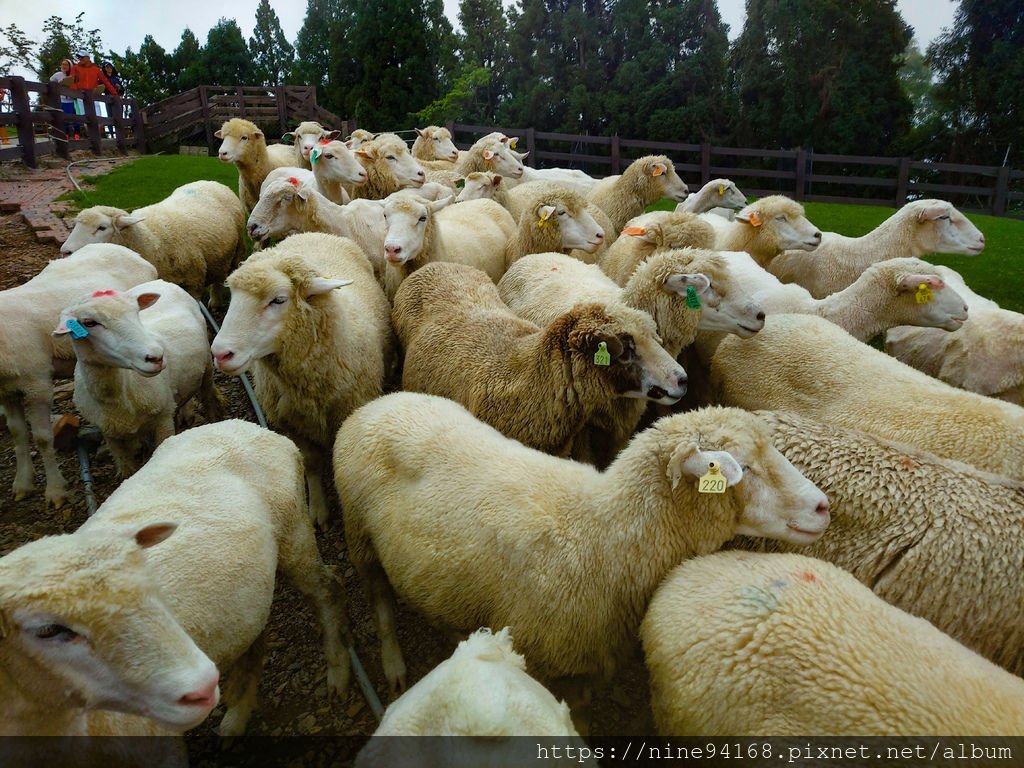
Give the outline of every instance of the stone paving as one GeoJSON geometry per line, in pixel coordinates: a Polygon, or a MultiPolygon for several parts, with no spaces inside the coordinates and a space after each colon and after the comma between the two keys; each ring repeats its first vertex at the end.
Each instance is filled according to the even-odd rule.
{"type": "MultiPolygon", "coordinates": [[[[67,164],[38,170],[28,169],[18,163],[17,167],[5,166],[4,171],[10,171],[9,178],[0,178],[0,213],[20,212],[27,224],[35,231],[37,239],[41,242],[62,243],[68,236],[72,219],[65,220],[58,215],[73,210],[69,203],[55,200],[58,196],[76,189],[68,175],[67,164]]],[[[137,158],[130,157],[90,158],[86,162],[75,161],[70,170],[80,182],[81,174],[100,175],[108,172],[118,165],[137,158]]]]}

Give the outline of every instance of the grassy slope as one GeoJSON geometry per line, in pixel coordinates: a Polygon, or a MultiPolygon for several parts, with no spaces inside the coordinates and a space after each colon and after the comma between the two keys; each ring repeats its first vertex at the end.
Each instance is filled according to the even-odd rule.
{"type": "Polygon", "coordinates": [[[234,165],[222,162],[215,158],[181,155],[145,156],[134,162],[124,165],[105,175],[93,177],[87,175],[83,178],[96,187],[83,192],[75,192],[62,196],[81,208],[97,205],[108,205],[129,210],[154,203],[168,196],[174,189],[189,182],[204,179],[221,182],[233,190],[237,190],[238,172],[234,165]]]}

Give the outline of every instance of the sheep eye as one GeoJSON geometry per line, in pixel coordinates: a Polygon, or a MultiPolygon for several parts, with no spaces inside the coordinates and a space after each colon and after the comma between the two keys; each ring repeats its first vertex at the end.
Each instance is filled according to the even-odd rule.
{"type": "Polygon", "coordinates": [[[324,154],[323,157],[327,159],[333,159],[335,155],[331,154],[324,154]]]}
{"type": "Polygon", "coordinates": [[[99,325],[99,323],[92,319],[81,320],[81,325],[87,328],[93,328],[99,325]]]}
{"type": "Polygon", "coordinates": [[[423,223],[426,222],[428,216],[424,215],[419,218],[419,223],[423,223]]]}
{"type": "Polygon", "coordinates": [[[278,296],[274,298],[268,303],[271,305],[279,305],[284,304],[287,300],[287,296],[278,296]]]}
{"type": "Polygon", "coordinates": [[[241,139],[243,141],[248,141],[249,137],[247,136],[242,136],[241,139]]]}
{"type": "Polygon", "coordinates": [[[71,642],[81,636],[78,633],[65,626],[59,624],[53,623],[36,628],[33,632],[37,638],[46,640],[53,639],[59,640],[62,642],[71,642]]]}
{"type": "Polygon", "coordinates": [[[99,232],[106,231],[107,227],[106,225],[102,225],[98,227],[97,226],[96,232],[98,233],[99,232]]]}
{"type": "Polygon", "coordinates": [[[396,159],[394,155],[387,155],[385,159],[389,161],[395,161],[396,159]]]}
{"type": "Polygon", "coordinates": [[[938,219],[943,220],[950,220],[950,215],[946,214],[948,215],[943,215],[938,217],[938,219]]]}
{"type": "Polygon", "coordinates": [[[567,213],[567,211],[565,210],[561,210],[556,214],[559,216],[565,216],[567,213]]]}
{"type": "Polygon", "coordinates": [[[781,221],[786,221],[786,216],[784,215],[780,215],[776,217],[776,220],[781,221]]]}

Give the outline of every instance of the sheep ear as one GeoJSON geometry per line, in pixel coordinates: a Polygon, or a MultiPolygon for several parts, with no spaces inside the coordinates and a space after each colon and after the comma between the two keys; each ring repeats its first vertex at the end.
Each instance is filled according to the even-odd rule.
{"type": "Polygon", "coordinates": [[[322,137],[330,141],[337,140],[341,134],[341,130],[332,130],[324,133],[322,137]]]}
{"type": "Polygon", "coordinates": [[[287,145],[293,144],[295,136],[295,134],[292,130],[281,135],[281,142],[287,145]]]}
{"type": "Polygon", "coordinates": [[[948,216],[950,212],[948,205],[942,204],[935,204],[922,209],[919,213],[918,218],[918,222],[923,222],[937,219],[943,216],[948,216]]]}
{"type": "Polygon", "coordinates": [[[711,282],[709,278],[703,274],[699,273],[688,274],[678,273],[668,275],[663,284],[663,290],[676,293],[685,296],[689,287],[693,287],[698,294],[704,293],[711,287],[711,282]]]}
{"type": "Polygon", "coordinates": [[[913,292],[917,291],[919,286],[923,284],[934,290],[938,290],[945,287],[944,281],[936,275],[922,274],[911,274],[902,277],[897,285],[897,293],[913,292]]]}
{"type": "Polygon", "coordinates": [[[69,320],[73,319],[74,316],[66,312],[62,312],[59,318],[58,323],[52,333],[53,336],[62,336],[71,333],[71,330],[67,324],[69,320]]]}
{"type": "Polygon", "coordinates": [[[756,210],[747,210],[736,214],[735,219],[751,225],[751,226],[758,227],[763,223],[763,220],[756,210]]]}
{"type": "Polygon", "coordinates": [[[218,129],[214,134],[215,138],[222,139],[223,139],[223,134],[222,130],[218,129]]]}
{"type": "Polygon", "coordinates": [[[145,549],[160,543],[169,537],[178,527],[177,523],[165,522],[163,523],[151,524],[141,529],[133,531],[132,535],[139,547],[145,549]]]}
{"type": "Polygon", "coordinates": [[[353,282],[350,278],[341,280],[319,277],[314,277],[306,284],[305,294],[306,298],[327,293],[335,289],[349,285],[353,282]]]}
{"type": "Polygon", "coordinates": [[[455,199],[454,194],[449,196],[429,203],[428,206],[432,213],[436,213],[451,204],[455,199]]]}
{"type": "Polygon", "coordinates": [[[360,146],[358,150],[355,150],[356,154],[368,159],[372,159],[372,155],[368,150],[366,146],[360,146]]]}
{"type": "Polygon", "coordinates": [[[157,302],[161,295],[162,294],[150,292],[148,293],[143,293],[137,297],[137,303],[140,311],[148,308],[157,302]]]}
{"type": "Polygon", "coordinates": [[[253,131],[252,136],[254,138],[264,138],[265,140],[265,136],[263,132],[257,129],[258,130],[253,131]]]}
{"type": "Polygon", "coordinates": [[[416,132],[417,136],[421,137],[425,136],[422,130],[418,128],[414,128],[415,132],[416,132]]]}
{"type": "Polygon", "coordinates": [[[124,213],[116,216],[113,221],[113,225],[117,230],[121,230],[138,223],[144,220],[144,217],[134,215],[132,214],[124,213]]]}
{"type": "Polygon", "coordinates": [[[711,461],[716,462],[730,487],[741,481],[743,477],[742,465],[727,451],[703,451],[693,444],[681,444],[675,450],[669,460],[666,475],[671,481],[673,490],[684,480],[689,481],[703,477],[709,470],[711,461]]]}
{"type": "Polygon", "coordinates": [[[501,182],[503,177],[499,175],[495,175],[491,182],[492,186],[497,187],[499,186],[501,182]]]}
{"type": "Polygon", "coordinates": [[[658,177],[662,175],[667,173],[668,167],[663,163],[653,163],[649,170],[649,174],[653,177],[658,177]]]}

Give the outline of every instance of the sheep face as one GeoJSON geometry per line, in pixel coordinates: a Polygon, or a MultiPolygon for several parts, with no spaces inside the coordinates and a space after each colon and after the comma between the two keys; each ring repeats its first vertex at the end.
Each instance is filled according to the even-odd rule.
{"type": "Polygon", "coordinates": [[[105,206],[96,206],[84,210],[76,216],[74,228],[60,249],[63,255],[70,254],[88,244],[112,242],[117,234],[123,229],[142,221],[142,217],[135,216],[121,209],[105,206]]]}
{"type": "Polygon", "coordinates": [[[309,161],[312,150],[322,141],[333,139],[338,135],[339,131],[327,131],[316,121],[307,121],[302,123],[293,131],[285,133],[282,138],[291,137],[300,152],[303,159],[309,161]]]}
{"type": "Polygon", "coordinates": [[[266,149],[266,142],[264,134],[254,124],[236,118],[227,122],[213,135],[222,140],[218,153],[219,159],[224,162],[236,163],[240,160],[243,160],[254,151],[253,147],[262,147],[264,153],[266,149]]]}
{"type": "Polygon", "coordinates": [[[737,211],[742,209],[748,204],[745,196],[738,188],[735,183],[727,179],[720,179],[709,182],[716,195],[714,199],[717,207],[722,207],[732,209],[737,211]]]}
{"type": "Polygon", "coordinates": [[[311,299],[353,282],[305,274],[292,274],[287,265],[276,265],[269,255],[257,261],[245,263],[228,278],[228,285],[231,290],[231,301],[221,327],[211,346],[215,364],[223,372],[230,375],[240,375],[252,366],[255,361],[280,352],[280,336],[293,315],[302,315],[309,312],[311,299]]]}
{"type": "MultiPolygon", "coordinates": [[[[711,426],[717,420],[709,419],[709,430],[700,433],[694,442],[692,434],[682,441],[669,458],[666,472],[674,492],[681,483],[696,485],[700,492],[700,479],[709,473],[711,461],[715,462],[727,482],[726,494],[734,494],[737,509],[736,534],[777,539],[796,544],[810,544],[822,536],[830,521],[829,505],[826,495],[798,471],[772,444],[766,428],[752,415],[736,413],[737,419],[748,423],[725,426],[732,418],[725,418],[722,425],[711,426]]],[[[689,490],[682,496],[692,503],[693,495],[689,490]]]]}
{"type": "Polygon", "coordinates": [[[402,141],[379,137],[370,143],[362,145],[356,153],[360,158],[370,163],[379,162],[384,163],[394,177],[399,187],[421,187],[426,181],[426,174],[422,167],[418,164],[402,141]]]}
{"type": "Polygon", "coordinates": [[[666,158],[658,156],[646,162],[643,168],[644,174],[653,178],[657,181],[661,191],[661,197],[677,201],[684,201],[689,193],[688,187],[677,174],[671,161],[666,158]]]}
{"type": "Polygon", "coordinates": [[[157,544],[171,534],[176,526],[164,523],[118,532],[81,530],[75,534],[49,537],[30,543],[0,559],[0,655],[5,673],[20,679],[17,687],[29,692],[32,698],[56,709],[74,708],[115,710],[151,718],[166,728],[180,732],[200,724],[217,703],[219,695],[217,667],[194,643],[165,604],[146,566],[143,549],[157,544]]]}
{"type": "Polygon", "coordinates": [[[962,327],[968,316],[968,307],[962,296],[935,274],[915,273],[907,274],[896,274],[894,279],[895,289],[901,300],[910,306],[915,318],[915,324],[920,326],[941,328],[948,331],[955,331],[962,327]],[[920,301],[918,297],[921,286],[925,286],[928,301],[920,301]]]}
{"type": "Polygon", "coordinates": [[[479,147],[474,145],[476,151],[482,152],[482,157],[486,170],[515,179],[520,179],[525,173],[520,157],[510,148],[507,139],[482,143],[478,142],[479,147]]]}
{"type": "Polygon", "coordinates": [[[805,216],[802,207],[787,198],[772,196],[763,199],[745,208],[736,215],[736,220],[748,224],[759,233],[771,232],[763,236],[773,238],[778,251],[789,250],[798,250],[813,251],[821,242],[821,232],[805,216]]]}
{"type": "Polygon", "coordinates": [[[502,176],[492,172],[470,172],[462,181],[461,189],[456,198],[456,202],[460,202],[475,199],[494,199],[502,180],[502,176]]]}
{"type": "Polygon", "coordinates": [[[917,237],[922,243],[921,253],[932,252],[963,255],[977,255],[984,249],[985,241],[983,234],[961,213],[949,203],[937,200],[916,201],[914,208],[917,212],[917,220],[920,225],[917,237]]]}
{"type": "Polygon", "coordinates": [[[653,320],[644,312],[617,307],[613,313],[601,304],[582,304],[573,308],[568,314],[576,324],[569,338],[569,347],[574,353],[577,368],[600,370],[618,396],[646,400],[666,405],[674,404],[686,393],[687,374],[661,345],[653,320]],[[603,342],[611,361],[606,365],[599,364],[597,356],[603,342]]]}
{"type": "Polygon", "coordinates": [[[762,306],[751,299],[739,279],[730,271],[729,263],[716,252],[697,251],[688,268],[706,275],[710,282],[707,301],[698,293],[703,306],[698,329],[704,331],[721,331],[748,338],[763,329],[766,315],[762,306]]]}
{"type": "Polygon", "coordinates": [[[247,222],[247,227],[251,238],[256,241],[272,237],[279,237],[294,230],[301,230],[303,222],[302,208],[309,195],[308,190],[300,190],[297,186],[284,178],[273,182],[263,191],[247,222]]]}
{"type": "Polygon", "coordinates": [[[138,312],[153,305],[161,295],[157,293],[143,293],[135,299],[118,291],[97,291],[93,296],[69,306],[62,311],[54,336],[72,334],[76,356],[81,362],[134,370],[145,377],[158,375],[164,368],[164,345],[143,327],[138,312]],[[69,324],[76,322],[89,333],[83,338],[76,338],[69,324]]]}
{"type": "Polygon", "coordinates": [[[605,233],[590,213],[581,205],[575,212],[563,202],[552,200],[550,204],[542,203],[536,207],[534,221],[537,226],[548,225],[553,220],[560,229],[563,250],[580,249],[592,254],[604,243],[605,233]]]}
{"type": "Polygon", "coordinates": [[[450,161],[455,162],[459,155],[458,150],[454,144],[449,130],[442,127],[430,126],[422,131],[416,128],[417,135],[426,141],[432,155],[433,159],[450,161]]]}
{"type": "Polygon", "coordinates": [[[402,265],[418,257],[428,245],[433,235],[433,216],[452,201],[451,196],[439,201],[429,201],[409,195],[391,196],[382,203],[387,230],[384,242],[384,255],[389,264],[402,265]]]}
{"type": "Polygon", "coordinates": [[[325,180],[344,184],[361,185],[367,181],[368,175],[343,142],[335,141],[323,141],[311,148],[309,156],[311,164],[315,165],[325,180]]]}

